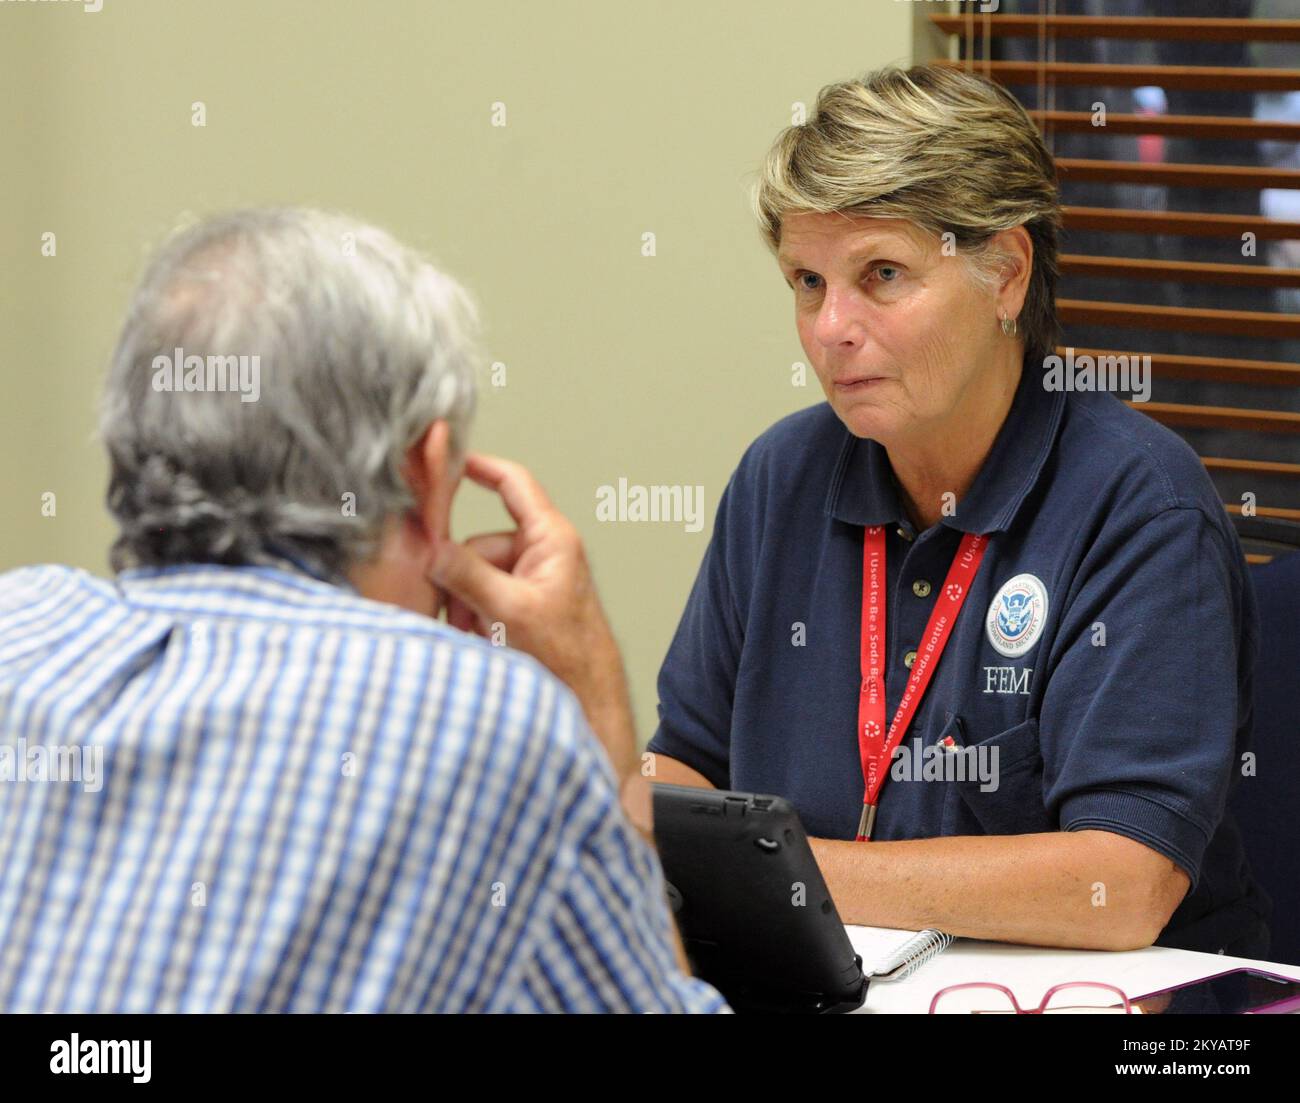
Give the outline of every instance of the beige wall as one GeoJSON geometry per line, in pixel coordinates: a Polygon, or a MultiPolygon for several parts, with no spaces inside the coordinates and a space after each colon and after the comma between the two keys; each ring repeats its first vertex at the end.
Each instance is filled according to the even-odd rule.
{"type": "MultiPolygon", "coordinates": [[[[797,101],[811,102],[821,84],[891,62],[909,63],[917,4],[890,0],[696,0],[437,3],[429,0],[107,0],[96,15],[77,3],[0,2],[0,127],[5,153],[0,257],[0,568],[56,560],[104,573],[112,527],[102,504],[106,467],[92,433],[99,381],[129,291],[148,249],[187,211],[197,216],[239,204],[290,203],[335,207],[382,224],[429,253],[474,290],[483,307],[491,357],[508,365],[505,388],[484,385],[474,446],[525,460],[582,530],[628,663],[643,741],[655,725],[655,677],[707,542],[719,494],[744,447],[779,416],[821,400],[817,386],[791,387],[791,364],[801,358],[786,290],[752,225],[746,195],[753,168],[797,101]],[[681,524],[600,524],[594,516],[597,486],[628,482],[704,486],[704,530],[689,534],[681,524]],[[57,234],[57,258],[39,255],[43,232],[57,234]],[[206,104],[207,127],[191,126],[192,102],[206,104]],[[490,126],[493,103],[506,104],[507,127],[490,126]],[[41,516],[42,493],[55,492],[57,516],[41,516]],[[657,256],[642,257],[642,233],[656,234],[657,256]]],[[[503,524],[505,513],[472,486],[456,503],[456,536],[503,524]]]]}

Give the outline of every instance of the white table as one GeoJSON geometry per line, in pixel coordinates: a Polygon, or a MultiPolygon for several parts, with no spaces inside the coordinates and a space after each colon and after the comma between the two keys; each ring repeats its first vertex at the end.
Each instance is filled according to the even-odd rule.
{"type": "MultiPolygon", "coordinates": [[[[855,1013],[927,1013],[934,993],[948,985],[977,981],[1000,983],[1011,989],[1022,1007],[1036,1007],[1050,986],[1069,981],[1096,981],[1114,985],[1133,998],[1176,984],[1233,968],[1250,966],[1300,980],[1300,966],[1158,947],[1122,952],[1050,949],[959,938],[906,979],[897,981],[872,980],[865,1005],[855,1013]]],[[[845,926],[848,934],[866,969],[876,966],[916,933],[875,927],[845,926]]]]}

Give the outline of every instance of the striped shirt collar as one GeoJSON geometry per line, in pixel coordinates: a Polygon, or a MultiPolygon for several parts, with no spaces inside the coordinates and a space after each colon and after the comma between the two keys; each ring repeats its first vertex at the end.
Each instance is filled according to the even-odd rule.
{"type": "Polygon", "coordinates": [[[357,626],[358,619],[399,627],[404,619],[427,631],[430,626],[445,627],[433,619],[381,602],[367,599],[345,578],[324,579],[291,560],[276,558],[265,563],[237,565],[199,562],[127,568],[116,575],[116,590],[129,605],[148,611],[222,617],[254,617],[278,619],[284,616],[321,625],[345,623],[357,626]]]}

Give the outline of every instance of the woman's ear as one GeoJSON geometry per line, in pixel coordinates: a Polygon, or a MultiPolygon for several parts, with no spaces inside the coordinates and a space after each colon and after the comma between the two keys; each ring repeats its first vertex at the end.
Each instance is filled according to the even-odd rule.
{"type": "Polygon", "coordinates": [[[1018,318],[1024,305],[1032,272],[1033,258],[1033,242],[1024,226],[1017,226],[998,233],[995,238],[995,247],[1006,260],[998,293],[998,304],[999,314],[1003,313],[1012,318],[1018,318]]]}

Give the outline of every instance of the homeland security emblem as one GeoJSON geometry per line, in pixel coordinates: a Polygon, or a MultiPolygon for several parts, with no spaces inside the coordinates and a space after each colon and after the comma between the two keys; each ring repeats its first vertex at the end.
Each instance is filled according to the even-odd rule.
{"type": "Polygon", "coordinates": [[[1044,583],[1033,574],[1026,573],[1015,576],[1004,584],[993,598],[986,619],[986,630],[989,641],[1001,655],[1014,658],[1025,654],[1036,642],[1046,621],[1048,610],[1048,596],[1044,583]]]}

